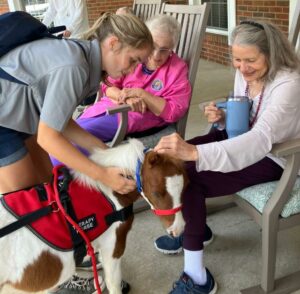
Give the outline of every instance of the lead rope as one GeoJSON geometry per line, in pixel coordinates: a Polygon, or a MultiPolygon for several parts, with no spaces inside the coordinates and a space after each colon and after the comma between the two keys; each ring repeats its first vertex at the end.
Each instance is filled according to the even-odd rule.
{"type": "Polygon", "coordinates": [[[94,249],[90,241],[85,233],[81,228],[66,212],[64,208],[61,203],[58,190],[58,184],[59,170],[59,166],[53,169],[54,178],[53,185],[56,200],[58,208],[60,209],[66,219],[77,231],[82,237],[86,243],[87,247],[87,254],[91,257],[93,270],[94,279],[97,291],[98,294],[102,294],[101,288],[99,283],[97,270],[96,263],[96,259],[94,249]]]}
{"type": "MultiPolygon", "coordinates": [[[[135,175],[136,177],[136,181],[137,189],[140,194],[149,205],[152,211],[154,208],[154,206],[152,204],[145,195],[143,191],[142,185],[141,172],[142,162],[138,157],[137,162],[135,175]]],[[[149,151],[150,151],[150,148],[145,148],[143,151],[144,155],[149,151]]]]}

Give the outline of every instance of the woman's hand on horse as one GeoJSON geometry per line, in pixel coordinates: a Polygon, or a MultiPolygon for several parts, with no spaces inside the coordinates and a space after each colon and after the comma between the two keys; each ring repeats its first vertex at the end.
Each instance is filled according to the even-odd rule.
{"type": "Polygon", "coordinates": [[[136,185],[135,180],[132,178],[134,177],[124,176],[123,171],[122,169],[115,167],[106,167],[104,171],[105,175],[103,180],[102,181],[105,185],[109,186],[112,190],[120,194],[126,194],[133,191],[135,188],[136,190],[136,185]]]}
{"type": "Polygon", "coordinates": [[[172,134],[167,136],[162,137],[159,142],[153,150],[161,154],[167,154],[182,160],[187,161],[194,161],[198,160],[198,152],[197,147],[193,145],[188,143],[181,138],[179,134],[175,133],[172,134]]]}

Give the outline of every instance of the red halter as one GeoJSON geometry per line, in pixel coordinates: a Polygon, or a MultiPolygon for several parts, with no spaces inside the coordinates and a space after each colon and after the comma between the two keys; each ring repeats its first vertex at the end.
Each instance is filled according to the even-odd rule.
{"type": "Polygon", "coordinates": [[[175,214],[182,209],[182,205],[179,206],[175,208],[169,209],[152,209],[152,210],[155,215],[162,216],[172,215],[175,214]]]}

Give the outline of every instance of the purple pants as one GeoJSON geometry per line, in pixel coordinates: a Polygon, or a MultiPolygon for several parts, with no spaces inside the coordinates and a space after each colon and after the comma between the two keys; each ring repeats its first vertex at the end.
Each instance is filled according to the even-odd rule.
{"type": "MultiPolygon", "coordinates": [[[[195,162],[186,162],[186,168],[190,182],[184,193],[183,198],[183,216],[186,222],[183,241],[183,248],[193,251],[203,250],[203,246],[206,218],[205,198],[215,197],[233,194],[247,187],[260,183],[277,180],[281,177],[283,170],[280,166],[270,159],[266,157],[265,158],[250,166],[238,171],[230,172],[226,173],[210,171],[196,172],[195,162]]],[[[204,136],[193,138],[187,142],[196,145],[227,139],[226,131],[214,131],[204,136]]]]}
{"type": "MultiPolygon", "coordinates": [[[[118,118],[117,114],[111,115],[107,115],[103,114],[95,117],[89,118],[79,118],[75,121],[80,127],[84,129],[88,132],[95,136],[99,139],[104,142],[108,142],[112,140],[117,131],[118,125],[118,118]]],[[[50,157],[53,166],[55,166],[59,164],[62,164],[56,158],[52,157],[50,157]]],[[[83,154],[87,155],[89,154],[87,150],[83,149],[84,148],[77,147],[83,154]]]]}
{"type": "Polygon", "coordinates": [[[99,115],[95,117],[89,118],[81,118],[79,117],[76,121],[76,123],[88,132],[92,134],[104,142],[108,142],[111,141],[116,133],[118,126],[118,118],[117,114],[112,115],[108,115],[102,114],[104,115],[99,115]]]}

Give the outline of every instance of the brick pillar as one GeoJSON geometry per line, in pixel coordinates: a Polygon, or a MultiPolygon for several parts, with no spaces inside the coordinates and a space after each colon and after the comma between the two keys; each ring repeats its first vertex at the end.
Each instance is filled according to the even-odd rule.
{"type": "Polygon", "coordinates": [[[0,14],[4,13],[9,11],[8,3],[7,0],[0,0],[0,14]]]}

